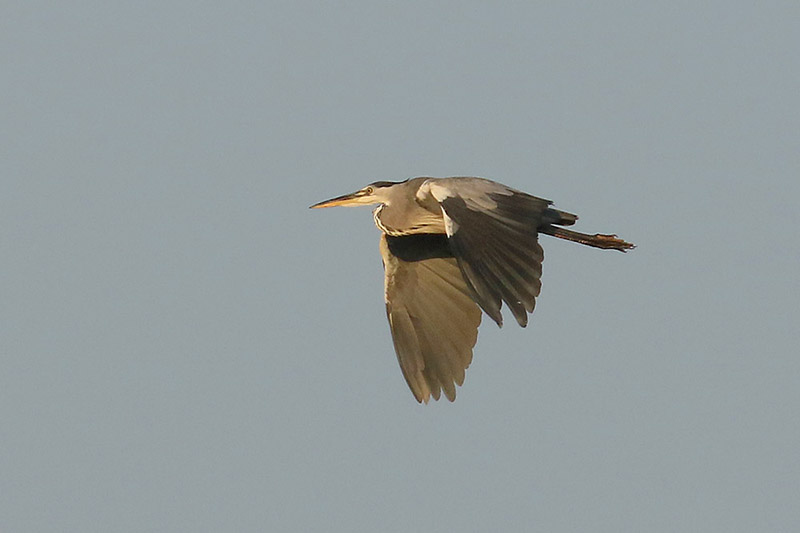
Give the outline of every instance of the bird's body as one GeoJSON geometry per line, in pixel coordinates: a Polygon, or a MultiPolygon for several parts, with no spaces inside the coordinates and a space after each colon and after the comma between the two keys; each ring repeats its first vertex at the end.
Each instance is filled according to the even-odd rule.
{"type": "Polygon", "coordinates": [[[578,216],[551,208],[551,202],[486,179],[469,177],[435,178],[419,177],[400,182],[376,182],[354,193],[316,204],[312,208],[342,205],[378,205],[373,212],[375,223],[382,232],[380,247],[385,270],[385,302],[396,353],[405,378],[417,401],[427,402],[431,396],[439,400],[441,390],[452,402],[455,397],[455,384],[463,384],[465,370],[470,364],[482,310],[498,324],[502,325],[501,304],[505,303],[521,326],[525,326],[541,288],[543,252],[537,234],[543,233],[594,247],[624,251],[634,246],[612,235],[578,233],[561,227],[574,224],[578,216]]]}

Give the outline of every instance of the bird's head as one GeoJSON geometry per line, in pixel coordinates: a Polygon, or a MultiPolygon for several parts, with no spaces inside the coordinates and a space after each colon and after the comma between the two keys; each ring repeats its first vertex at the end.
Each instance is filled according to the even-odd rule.
{"type": "Polygon", "coordinates": [[[388,204],[394,194],[398,193],[397,186],[405,182],[376,181],[355,192],[330,199],[310,206],[311,209],[339,206],[356,206],[380,204],[388,204]]]}

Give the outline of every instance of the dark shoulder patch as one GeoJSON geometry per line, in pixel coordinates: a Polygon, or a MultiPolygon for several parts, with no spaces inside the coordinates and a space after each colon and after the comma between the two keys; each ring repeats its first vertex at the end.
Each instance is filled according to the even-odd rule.
{"type": "Polygon", "coordinates": [[[448,242],[448,237],[444,234],[430,234],[424,233],[404,236],[392,236],[387,234],[385,237],[390,252],[399,259],[408,262],[412,262],[435,258],[447,258],[454,257],[448,242]]]}

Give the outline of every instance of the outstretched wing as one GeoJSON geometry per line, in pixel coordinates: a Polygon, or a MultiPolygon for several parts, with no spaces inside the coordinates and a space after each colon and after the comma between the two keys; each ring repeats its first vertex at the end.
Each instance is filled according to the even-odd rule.
{"type": "Polygon", "coordinates": [[[423,200],[429,195],[439,203],[442,210],[449,243],[476,302],[498,325],[502,325],[501,303],[505,302],[521,326],[527,326],[528,314],[532,312],[541,289],[543,251],[538,242],[537,230],[551,202],[524,193],[494,182],[478,178],[430,179],[419,189],[418,197],[423,200]]]}
{"type": "Polygon", "coordinates": [[[465,371],[472,361],[472,351],[477,339],[477,330],[481,320],[481,311],[472,298],[456,261],[448,247],[447,236],[424,234],[400,237],[392,237],[384,234],[381,238],[380,247],[385,269],[385,296],[387,315],[398,360],[405,379],[418,402],[428,402],[431,395],[438,401],[442,390],[449,400],[454,401],[456,394],[455,385],[463,385],[465,371]]]}

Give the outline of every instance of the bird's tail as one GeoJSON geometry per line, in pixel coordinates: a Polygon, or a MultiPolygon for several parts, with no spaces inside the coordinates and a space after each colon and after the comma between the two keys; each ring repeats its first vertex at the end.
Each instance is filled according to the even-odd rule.
{"type": "Polygon", "coordinates": [[[567,226],[575,224],[579,217],[576,215],[550,207],[546,209],[543,219],[543,222],[550,224],[556,224],[564,226],[567,226]]]}
{"type": "Polygon", "coordinates": [[[547,224],[540,227],[539,232],[570,241],[602,249],[612,249],[624,252],[635,247],[635,245],[618,238],[616,235],[602,234],[598,234],[590,235],[547,224]]]}

